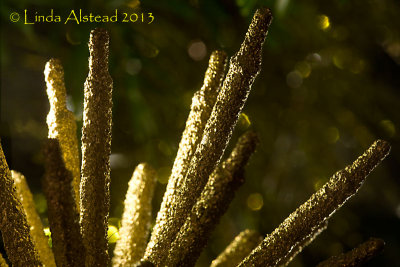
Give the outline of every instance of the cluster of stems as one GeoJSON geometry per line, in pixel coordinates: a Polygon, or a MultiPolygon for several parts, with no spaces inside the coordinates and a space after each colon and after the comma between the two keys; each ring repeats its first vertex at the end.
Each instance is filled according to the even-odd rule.
{"type": "MultiPolygon", "coordinates": [[[[155,170],[146,163],[139,164],[134,171],[126,194],[119,236],[111,262],[113,267],[132,266],[194,266],[220,218],[227,210],[236,190],[244,183],[244,169],[258,142],[257,135],[249,130],[240,137],[231,153],[224,161],[220,162],[255,79],[261,68],[262,48],[272,17],[270,9],[260,8],[255,14],[239,51],[231,58],[226,76],[227,56],[224,51],[215,51],[211,54],[203,85],[194,95],[190,111],[162,203],[153,230],[150,235],[152,200],[157,178],[155,170]]],[[[45,77],[50,105],[50,111],[47,118],[49,133],[44,151],[46,172],[43,185],[48,207],[48,219],[52,236],[52,250],[48,245],[40,218],[35,208],[32,195],[23,175],[9,169],[0,145],[0,228],[9,261],[15,266],[107,266],[109,261],[107,233],[108,229],[111,139],[112,117],[112,93],[113,83],[108,71],[109,37],[105,29],[95,29],[90,33],[89,48],[89,73],[84,86],[84,105],[82,135],[82,163],[80,167],[76,126],[73,114],[66,107],[66,93],[63,70],[60,62],[53,58],[46,64],[45,77]]],[[[378,139],[365,153],[344,169],[334,174],[330,180],[297,209],[272,232],[263,239],[257,232],[248,229],[241,232],[211,264],[212,267],[229,266],[285,266],[327,227],[330,216],[358,191],[367,176],[389,153],[390,147],[387,142],[378,139]]],[[[320,267],[339,263],[343,266],[354,266],[367,261],[382,250],[383,240],[371,239],[353,250],[320,263],[320,267]]],[[[5,259],[0,254],[0,267],[7,266],[5,259]]]]}

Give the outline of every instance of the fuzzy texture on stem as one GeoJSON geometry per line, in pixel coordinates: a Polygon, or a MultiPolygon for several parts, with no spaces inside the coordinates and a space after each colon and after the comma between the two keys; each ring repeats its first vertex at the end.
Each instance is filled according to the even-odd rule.
{"type": "Polygon", "coordinates": [[[8,265],[3,257],[3,256],[0,252],[0,267],[8,267],[8,265]]]}
{"type": "Polygon", "coordinates": [[[48,243],[48,237],[45,236],[42,223],[39,215],[36,210],[35,205],[32,194],[27,183],[25,178],[22,174],[15,171],[11,171],[11,174],[16,186],[17,194],[26,214],[27,221],[30,226],[30,233],[36,247],[38,251],[39,257],[44,266],[49,267],[55,267],[56,265],[53,253],[48,243]]]}
{"type": "Polygon", "coordinates": [[[73,181],[74,197],[78,211],[79,211],[80,193],[79,194],[80,180],[80,167],[78,142],[76,132],[77,129],[74,114],[66,108],[66,90],[64,80],[64,71],[60,61],[57,59],[50,59],[47,63],[44,71],[48,97],[50,105],[50,110],[47,116],[48,134],[48,138],[53,138],[58,140],[61,148],[66,168],[73,174],[73,181]]]}
{"type": "Polygon", "coordinates": [[[387,156],[390,150],[390,146],[386,141],[376,140],[368,150],[350,165],[334,174],[328,182],[287,218],[270,234],[261,243],[239,266],[274,266],[309,235],[312,235],[316,228],[324,222],[352,196],[357,192],[370,172],[387,156]]]}
{"type": "Polygon", "coordinates": [[[145,259],[159,266],[164,264],[170,248],[171,244],[170,240],[176,236],[191,210],[197,199],[200,195],[209,177],[218,164],[226,147],[251,88],[252,83],[259,72],[261,68],[262,48],[272,17],[270,10],[265,7],[256,11],[250,26],[240,49],[230,61],[230,67],[210,116],[204,129],[203,136],[191,160],[189,168],[182,185],[176,195],[176,199],[169,208],[170,212],[167,218],[167,222],[163,221],[157,228],[164,228],[163,233],[168,233],[165,237],[161,234],[158,234],[153,238],[146,251],[145,259]]]}
{"type": "Polygon", "coordinates": [[[32,237],[30,233],[30,226],[27,221],[23,206],[18,198],[16,188],[6,161],[1,144],[0,144],[0,212],[1,216],[0,221],[0,229],[5,249],[9,259],[13,266],[43,266],[42,262],[40,261],[39,256],[32,237]]]}
{"type": "Polygon", "coordinates": [[[291,261],[307,246],[317,238],[323,231],[327,229],[328,225],[328,221],[326,220],[318,226],[313,229],[311,234],[305,237],[299,242],[294,246],[293,246],[288,254],[287,254],[282,258],[281,258],[277,264],[277,266],[288,266],[291,261]]]}
{"type": "MultiPolygon", "coordinates": [[[[157,253],[166,253],[167,251],[161,248],[166,244],[170,244],[173,240],[175,233],[170,231],[175,223],[173,219],[174,215],[174,210],[170,208],[177,205],[177,191],[184,183],[184,179],[190,164],[191,159],[202,137],[204,128],[210,115],[215,102],[223,80],[227,61],[226,53],[222,51],[214,51],[211,55],[205,76],[202,88],[193,95],[191,108],[179,146],[172,170],[157,218],[146,253],[149,258],[155,258],[152,255],[153,251],[160,251],[157,253]]],[[[161,259],[164,256],[158,255],[161,259]]]]}
{"type": "Polygon", "coordinates": [[[229,267],[238,265],[262,240],[261,235],[257,232],[253,230],[246,229],[239,234],[235,238],[216,259],[212,261],[210,267],[229,267]]]}
{"type": "Polygon", "coordinates": [[[85,264],[87,267],[100,266],[106,266],[109,262],[107,234],[110,196],[109,190],[110,182],[111,127],[112,125],[112,80],[109,74],[108,69],[109,36],[106,30],[99,28],[91,31],[89,45],[90,56],[89,59],[89,73],[84,86],[84,105],[82,135],[82,161],[80,194],[81,204],[80,219],[83,242],[86,249],[86,260],[85,264]]]}
{"type": "Polygon", "coordinates": [[[57,266],[75,266],[77,267],[84,266],[85,253],[85,249],[82,243],[82,238],[80,233],[79,218],[79,214],[76,208],[74,196],[74,191],[72,185],[72,173],[67,169],[63,160],[61,149],[57,139],[48,139],[45,146],[45,163],[46,170],[43,185],[44,192],[46,196],[48,208],[48,216],[52,240],[54,254],[57,266]]]}
{"type": "Polygon", "coordinates": [[[124,204],[124,210],[119,231],[120,238],[117,242],[114,251],[114,256],[112,260],[113,267],[131,266],[140,260],[143,256],[146,248],[151,222],[152,199],[156,183],[156,171],[146,163],[142,163],[137,166],[130,181],[124,204]]]}
{"type": "Polygon", "coordinates": [[[181,228],[171,247],[167,261],[167,266],[194,266],[202,250],[207,243],[210,235],[218,223],[221,216],[225,213],[234,197],[235,192],[244,182],[244,169],[250,157],[254,152],[259,139],[254,132],[247,132],[240,137],[235,147],[229,157],[213,172],[196,203],[193,207],[184,224],[181,228]]]}
{"type": "Polygon", "coordinates": [[[373,258],[382,253],[385,244],[383,240],[376,238],[370,238],[369,240],[361,244],[352,250],[346,253],[337,256],[333,256],[330,258],[318,264],[317,267],[354,267],[363,265],[373,258]]]}

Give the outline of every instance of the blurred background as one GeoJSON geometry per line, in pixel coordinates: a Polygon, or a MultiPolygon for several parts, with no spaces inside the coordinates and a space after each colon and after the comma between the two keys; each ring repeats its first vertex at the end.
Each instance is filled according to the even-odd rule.
{"type": "Polygon", "coordinates": [[[76,116],[79,139],[81,134],[83,102],[83,84],[88,72],[88,41],[90,30],[100,26],[108,29],[111,37],[110,50],[110,73],[114,81],[113,110],[112,173],[110,223],[118,228],[128,182],[136,165],[144,160],[155,167],[159,174],[154,203],[154,218],[158,210],[189,110],[193,93],[201,87],[210,54],[214,49],[223,49],[231,56],[238,50],[255,9],[261,5],[272,8],[274,18],[264,48],[262,70],[255,82],[228,149],[228,153],[240,134],[249,129],[259,132],[261,143],[247,168],[245,185],[238,191],[236,197],[211,238],[197,265],[206,267],[240,231],[249,228],[268,234],[338,170],[349,164],[377,139],[385,139],[392,144],[391,154],[370,176],[357,195],[332,217],[328,228],[294,260],[291,266],[312,266],[328,257],[346,251],[373,236],[384,239],[386,243],[385,252],[367,266],[400,266],[400,179],[400,111],[400,6],[397,0],[335,0],[331,1],[251,0],[182,0],[160,1],[153,0],[69,1],[51,1],[1,0],[1,142],[10,168],[21,171],[27,178],[43,220],[46,225],[46,205],[41,189],[41,180],[44,174],[42,148],[47,135],[46,115],[49,109],[43,72],[46,61],[53,57],[59,58],[64,66],[69,108],[76,116]],[[154,22],[116,23],[39,23],[27,25],[22,22],[25,8],[33,21],[35,14],[48,16],[51,10],[64,18],[74,9],[111,16],[116,8],[119,12],[153,14],[154,22]],[[19,12],[21,20],[15,23],[10,22],[11,12],[19,12]]]}

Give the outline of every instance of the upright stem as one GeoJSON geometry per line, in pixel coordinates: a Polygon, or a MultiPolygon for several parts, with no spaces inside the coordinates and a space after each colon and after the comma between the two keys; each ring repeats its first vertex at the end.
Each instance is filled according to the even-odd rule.
{"type": "Polygon", "coordinates": [[[50,110],[47,116],[48,134],[48,138],[58,139],[62,152],[63,159],[66,167],[72,174],[73,178],[72,183],[75,202],[79,212],[80,198],[79,188],[80,184],[80,167],[78,143],[76,133],[77,129],[74,114],[66,108],[66,90],[64,80],[64,72],[61,63],[58,59],[50,59],[47,63],[44,72],[50,106],[50,110]]]}
{"type": "Polygon", "coordinates": [[[50,267],[55,267],[56,265],[53,253],[48,243],[48,237],[45,236],[44,231],[43,225],[41,221],[40,217],[36,210],[35,205],[32,194],[27,183],[25,178],[22,174],[15,171],[11,171],[12,177],[15,183],[16,188],[18,197],[24,209],[26,215],[27,221],[30,226],[30,233],[35,244],[38,250],[38,254],[40,259],[43,263],[43,265],[50,267]]]}
{"type": "Polygon", "coordinates": [[[223,80],[227,59],[226,53],[222,51],[214,51],[210,58],[208,68],[205,74],[204,80],[202,88],[195,93],[192,99],[191,109],[186,122],[186,126],[182,136],[177,154],[163,199],[151,237],[151,238],[146,250],[146,258],[157,262],[168,254],[165,245],[172,242],[176,233],[174,229],[175,222],[174,218],[175,214],[171,207],[179,205],[177,196],[177,192],[184,183],[185,176],[189,168],[192,157],[202,137],[204,128],[210,115],[214,105],[223,80]]]}
{"type": "Polygon", "coordinates": [[[252,230],[246,229],[237,236],[234,239],[218,257],[214,260],[212,262],[210,266],[213,267],[229,267],[238,265],[262,240],[261,235],[257,232],[252,230]]]}
{"type": "Polygon", "coordinates": [[[40,259],[32,237],[30,233],[30,226],[27,221],[23,206],[18,198],[16,188],[6,161],[1,144],[0,146],[0,212],[1,216],[0,221],[0,229],[5,249],[9,259],[13,266],[42,266],[43,264],[40,259]]]}
{"type": "Polygon", "coordinates": [[[117,242],[114,251],[114,256],[112,260],[113,267],[121,267],[134,265],[136,263],[143,257],[146,247],[151,224],[152,199],[156,183],[156,171],[146,163],[142,163],[137,166],[130,181],[124,204],[124,210],[121,222],[121,227],[119,230],[120,238],[117,242]]]}
{"type": "Polygon", "coordinates": [[[63,160],[61,149],[57,139],[48,139],[45,148],[45,163],[46,171],[43,186],[44,192],[46,196],[48,208],[48,216],[51,233],[54,254],[57,266],[75,266],[77,267],[84,266],[85,258],[85,249],[82,243],[82,238],[80,233],[79,214],[76,208],[72,184],[72,173],[67,169],[63,160]]]}
{"type": "Polygon", "coordinates": [[[110,174],[111,135],[112,117],[112,80],[109,74],[108,69],[109,37],[105,29],[97,28],[91,32],[89,43],[90,56],[89,61],[89,73],[85,83],[84,98],[84,106],[82,136],[82,158],[81,181],[81,210],[80,214],[83,243],[86,249],[86,266],[105,266],[109,263],[107,234],[110,196],[109,197],[110,174]]]}

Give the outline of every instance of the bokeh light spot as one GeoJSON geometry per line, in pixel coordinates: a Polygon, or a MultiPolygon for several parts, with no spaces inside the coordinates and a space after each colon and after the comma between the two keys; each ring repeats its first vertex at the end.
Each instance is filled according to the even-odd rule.
{"type": "Polygon", "coordinates": [[[125,68],[127,73],[131,75],[135,75],[139,73],[142,68],[142,64],[140,60],[139,59],[131,58],[126,61],[125,68]]]}
{"type": "Polygon", "coordinates": [[[251,122],[249,118],[245,113],[241,113],[239,119],[239,126],[244,129],[247,129],[249,126],[250,128],[251,122]]]}
{"type": "Polygon", "coordinates": [[[256,211],[260,210],[263,207],[263,203],[264,204],[262,195],[259,193],[252,193],[254,194],[250,194],[247,199],[247,204],[250,209],[254,211],[256,211]]]}
{"type": "Polygon", "coordinates": [[[318,25],[320,29],[324,30],[328,30],[330,27],[330,21],[328,16],[324,15],[320,15],[318,18],[318,25]]]}
{"type": "Polygon", "coordinates": [[[339,131],[336,127],[329,127],[326,132],[326,135],[328,142],[333,144],[335,143],[339,140],[340,136],[339,131]]]}
{"type": "Polygon", "coordinates": [[[45,197],[42,193],[38,193],[33,195],[33,199],[35,204],[35,207],[39,214],[45,213],[47,210],[47,202],[45,197]]]}
{"type": "Polygon", "coordinates": [[[314,186],[314,190],[316,191],[320,189],[327,181],[326,179],[322,178],[317,178],[316,180],[315,178],[314,186]]]}
{"type": "Polygon", "coordinates": [[[115,243],[120,237],[119,233],[118,228],[113,225],[109,225],[107,233],[108,237],[108,242],[111,243],[115,243]]]}
{"type": "Polygon", "coordinates": [[[170,167],[166,166],[168,167],[162,167],[158,169],[157,174],[158,172],[157,179],[161,184],[166,184],[168,181],[171,174],[171,170],[170,167]]]}
{"type": "Polygon", "coordinates": [[[362,72],[364,70],[365,66],[365,62],[362,60],[355,60],[352,64],[351,69],[350,67],[351,72],[355,73],[353,74],[358,74],[362,72]]]}
{"type": "Polygon", "coordinates": [[[303,78],[308,78],[311,73],[311,67],[309,63],[304,61],[300,61],[302,62],[297,63],[295,67],[296,70],[300,73],[303,78]]]}
{"type": "Polygon", "coordinates": [[[205,58],[207,52],[206,45],[201,41],[195,41],[190,44],[188,49],[188,53],[191,58],[196,61],[199,61],[205,58]]]}
{"type": "Polygon", "coordinates": [[[380,122],[380,124],[383,129],[388,135],[389,137],[393,137],[395,135],[396,131],[394,123],[390,120],[385,119],[380,122]]]}
{"type": "Polygon", "coordinates": [[[286,78],[286,81],[289,87],[293,88],[297,88],[301,86],[303,81],[302,75],[296,70],[289,73],[286,78]]]}
{"type": "Polygon", "coordinates": [[[140,2],[139,0],[132,0],[128,2],[127,5],[127,6],[131,8],[135,8],[139,7],[141,3],[140,2]]]}

